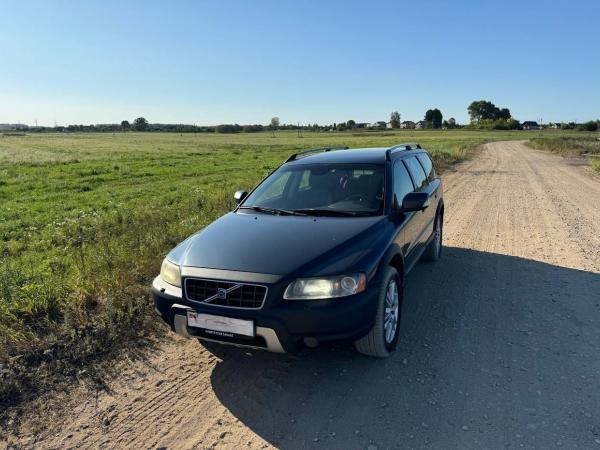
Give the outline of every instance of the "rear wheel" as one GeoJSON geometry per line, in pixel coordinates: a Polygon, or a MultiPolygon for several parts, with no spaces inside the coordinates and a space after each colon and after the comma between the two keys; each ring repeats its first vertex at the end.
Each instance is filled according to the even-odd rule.
{"type": "Polygon", "coordinates": [[[436,215],[433,234],[433,238],[424,252],[421,258],[426,261],[436,261],[441,258],[442,250],[443,226],[443,220],[441,212],[436,215]]]}
{"type": "Polygon", "coordinates": [[[358,352],[369,356],[383,358],[387,357],[395,350],[399,335],[399,328],[403,295],[403,289],[402,278],[393,267],[389,267],[386,271],[379,296],[375,324],[368,334],[354,343],[358,352]]]}

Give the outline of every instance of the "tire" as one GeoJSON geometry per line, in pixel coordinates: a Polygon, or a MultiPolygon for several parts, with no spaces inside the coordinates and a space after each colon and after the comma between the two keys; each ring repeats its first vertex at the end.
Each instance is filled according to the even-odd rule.
{"type": "Polygon", "coordinates": [[[423,253],[422,260],[427,261],[437,261],[441,258],[443,245],[442,246],[443,232],[443,216],[440,211],[436,216],[433,234],[434,236],[428,246],[423,253]]]}
{"type": "Polygon", "coordinates": [[[399,329],[403,296],[403,279],[393,267],[388,267],[385,273],[378,299],[378,305],[376,315],[375,324],[368,334],[354,343],[355,347],[358,352],[371,357],[384,358],[388,357],[395,350],[399,336],[399,329]],[[389,327],[386,332],[386,314],[394,314],[394,309],[388,307],[390,304],[390,297],[388,294],[393,284],[396,288],[396,298],[391,300],[392,305],[395,301],[396,308],[394,318],[393,335],[392,337],[389,327]]]}

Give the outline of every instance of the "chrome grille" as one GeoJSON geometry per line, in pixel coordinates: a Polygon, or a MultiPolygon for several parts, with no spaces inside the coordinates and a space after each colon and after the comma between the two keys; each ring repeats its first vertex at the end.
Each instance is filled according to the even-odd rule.
{"type": "Polygon", "coordinates": [[[187,278],[185,281],[185,293],[188,300],[214,306],[222,306],[235,308],[258,309],[262,307],[266,296],[267,290],[266,286],[251,284],[214,280],[187,278]]]}

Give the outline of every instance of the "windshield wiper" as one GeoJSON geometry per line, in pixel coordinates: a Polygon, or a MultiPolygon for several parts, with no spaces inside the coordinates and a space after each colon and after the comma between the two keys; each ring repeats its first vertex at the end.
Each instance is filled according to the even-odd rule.
{"type": "Polygon", "coordinates": [[[307,215],[300,211],[296,211],[280,209],[266,207],[258,206],[242,206],[238,209],[248,209],[264,213],[276,215],[307,215]]]}
{"type": "Polygon", "coordinates": [[[345,217],[352,216],[350,217],[370,215],[371,214],[367,212],[353,211],[349,211],[328,209],[306,208],[308,209],[293,210],[297,213],[302,213],[306,215],[317,216],[345,217]]]}

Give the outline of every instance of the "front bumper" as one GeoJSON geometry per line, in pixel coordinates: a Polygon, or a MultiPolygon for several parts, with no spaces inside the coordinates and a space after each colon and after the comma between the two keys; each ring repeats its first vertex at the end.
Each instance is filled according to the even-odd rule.
{"type": "Polygon", "coordinates": [[[277,297],[268,299],[263,308],[254,310],[235,308],[227,308],[193,302],[183,298],[181,289],[166,283],[158,276],[153,283],[151,292],[155,303],[155,310],[175,332],[185,337],[196,337],[201,339],[247,347],[260,348],[275,352],[294,352],[300,347],[305,338],[313,338],[319,342],[346,341],[356,340],[367,334],[374,324],[379,286],[370,284],[364,292],[350,297],[323,300],[285,301],[280,298],[281,289],[270,289],[270,295],[277,297]],[[204,334],[201,330],[187,326],[187,309],[192,309],[199,312],[255,321],[255,338],[227,338],[204,334]]]}

